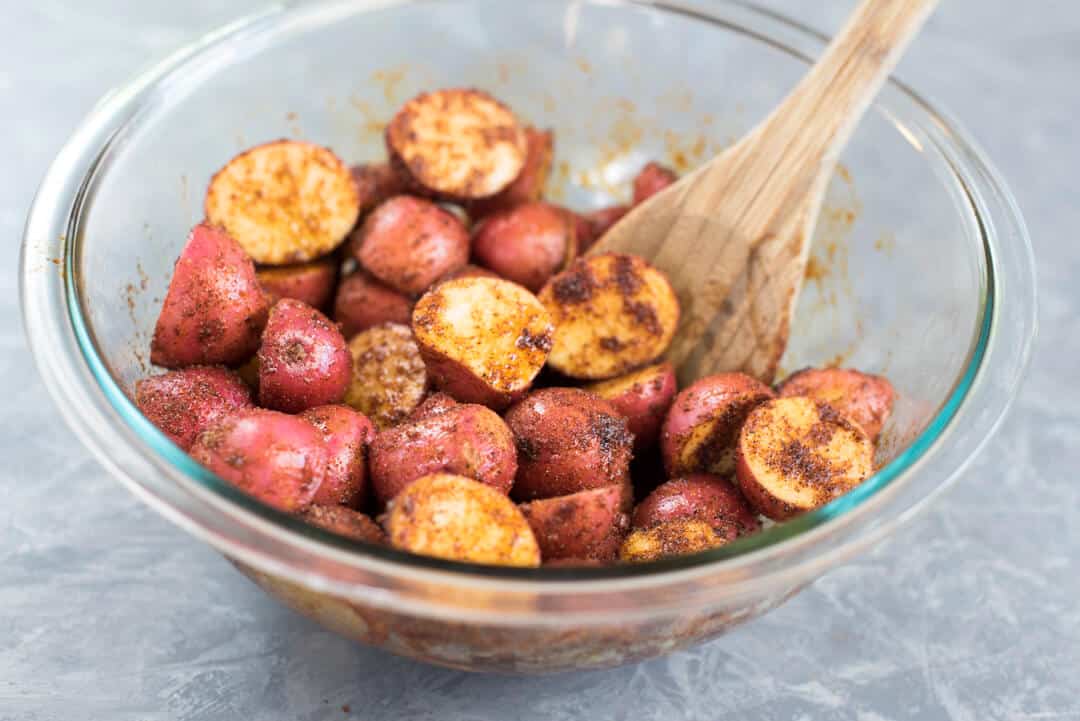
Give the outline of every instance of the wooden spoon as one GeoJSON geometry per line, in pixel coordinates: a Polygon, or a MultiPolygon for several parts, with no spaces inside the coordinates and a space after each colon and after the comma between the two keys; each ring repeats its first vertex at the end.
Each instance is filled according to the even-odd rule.
{"type": "Polygon", "coordinates": [[[616,252],[640,255],[668,274],[679,296],[682,312],[680,326],[667,356],[679,369],[680,380],[687,382],[711,372],[742,371],[770,383],[787,343],[790,323],[805,272],[812,233],[837,157],[869,105],[938,0],[863,0],[817,63],[777,108],[745,137],[700,168],[637,207],[607,233],[590,253],[616,252]]]}

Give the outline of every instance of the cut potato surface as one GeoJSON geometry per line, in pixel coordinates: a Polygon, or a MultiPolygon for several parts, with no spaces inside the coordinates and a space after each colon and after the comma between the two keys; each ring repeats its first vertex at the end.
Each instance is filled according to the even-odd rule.
{"type": "Polygon", "coordinates": [[[685,518],[663,522],[648,528],[633,530],[622,544],[619,556],[623,562],[649,562],[703,551],[723,545],[729,541],[724,536],[717,534],[709,523],[695,518],[685,518]]]}
{"type": "Polygon", "coordinates": [[[804,397],[786,397],[769,401],[759,406],[749,414],[740,432],[736,470],[738,484],[744,495],[759,512],[775,520],[783,520],[819,507],[857,486],[873,473],[873,445],[865,432],[852,421],[829,405],[804,397]]]}
{"type": "Polygon", "coordinates": [[[251,148],[235,157],[212,178],[205,198],[205,215],[210,222],[223,226],[255,261],[262,264],[277,265],[310,261],[330,252],[343,242],[359,217],[360,201],[355,181],[347,166],[329,149],[302,141],[280,140],[251,148]]]}
{"type": "Polygon", "coordinates": [[[527,143],[526,158],[522,170],[514,181],[497,195],[471,203],[467,209],[473,218],[482,218],[494,212],[510,209],[519,205],[540,200],[549,176],[553,159],[554,135],[550,130],[543,131],[532,127],[525,128],[527,143]]]}
{"type": "Polygon", "coordinates": [[[533,567],[540,565],[540,551],[533,533],[523,514],[505,495],[482,483],[460,476],[438,473],[417,479],[402,491],[390,505],[386,522],[390,543],[394,547],[418,554],[453,560],[498,565],[533,567]]]}
{"type": "Polygon", "coordinates": [[[882,376],[873,375],[850,369],[824,368],[803,370],[789,376],[779,387],[779,396],[805,396],[831,405],[857,423],[872,439],[876,439],[891,412],[896,393],[890,382],[882,376]]]}
{"type": "Polygon", "coordinates": [[[367,329],[353,337],[348,345],[353,361],[353,373],[351,382],[345,396],[345,403],[366,415],[379,430],[391,427],[408,417],[425,396],[427,389],[427,371],[412,333],[407,326],[390,323],[367,329]]]}
{"type": "Polygon", "coordinates": [[[464,200],[490,197],[509,186],[522,173],[527,153],[527,136],[510,109],[488,94],[475,89],[446,89],[419,95],[408,102],[394,117],[386,131],[387,145],[393,161],[403,168],[418,186],[441,197],[464,200]]]}
{"type": "Polygon", "coordinates": [[[504,407],[524,394],[544,364],[550,350],[554,329],[549,314],[535,296],[519,285],[505,280],[480,277],[465,277],[441,283],[422,297],[417,303],[412,316],[412,328],[435,386],[460,401],[477,403],[496,408],[504,407]]]}
{"type": "Polygon", "coordinates": [[[620,254],[603,254],[576,260],[569,269],[551,278],[538,295],[549,311],[556,326],[555,340],[548,361],[553,368],[572,378],[597,380],[614,377],[654,361],[666,351],[672,340],[679,321],[679,302],[666,276],[639,257],[620,254]]]}

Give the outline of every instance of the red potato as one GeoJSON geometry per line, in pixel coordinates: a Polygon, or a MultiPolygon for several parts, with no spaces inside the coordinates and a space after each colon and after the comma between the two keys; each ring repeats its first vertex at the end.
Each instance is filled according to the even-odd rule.
{"type": "Polygon", "coordinates": [[[360,200],[356,184],[347,166],[329,149],[302,141],[279,140],[254,147],[235,157],[212,177],[205,200],[205,215],[210,222],[224,227],[257,263],[269,265],[280,265],[310,261],[330,253],[344,241],[359,217],[360,200]]]}
{"type": "Polygon", "coordinates": [[[481,277],[499,279],[499,275],[485,268],[472,264],[468,264],[446,275],[441,282],[462,278],[481,277]]]}
{"type": "Polygon", "coordinates": [[[633,182],[633,205],[639,205],[660,191],[673,184],[678,180],[678,176],[673,170],[654,162],[650,162],[638,173],[633,182]]]}
{"type": "Polygon", "coordinates": [[[428,388],[427,370],[412,332],[404,325],[389,323],[365,330],[352,338],[348,346],[353,359],[353,375],[345,397],[346,404],[368,416],[379,430],[388,428],[406,419],[424,398],[428,388]]]}
{"type": "Polygon", "coordinates": [[[684,518],[663,522],[647,528],[634,529],[626,538],[621,547],[619,555],[621,562],[647,562],[671,558],[704,551],[721,546],[728,542],[724,536],[717,534],[709,523],[696,518],[684,518]]]}
{"type": "Polygon", "coordinates": [[[259,369],[259,400],[261,406],[290,413],[297,413],[312,407],[340,402],[349,386],[352,374],[352,360],[344,339],[336,325],[317,310],[299,301],[284,299],[275,304],[271,311],[258,353],[259,369]]]}
{"type": "Polygon", "coordinates": [[[420,418],[379,432],[370,447],[370,470],[373,492],[380,503],[387,503],[417,478],[438,472],[443,472],[468,477],[488,485],[504,494],[509,493],[517,470],[517,455],[513,435],[500,417],[488,408],[473,404],[458,404],[436,413],[429,405],[427,414],[420,418]]]}
{"type": "Polygon", "coordinates": [[[887,379],[881,376],[868,374],[852,369],[824,368],[801,370],[788,377],[778,388],[780,397],[803,396],[827,403],[856,422],[874,440],[878,437],[884,424],[890,415],[896,395],[893,387],[887,379]]]}
{"type": "Polygon", "coordinates": [[[333,296],[338,272],[337,262],[332,258],[324,258],[319,260],[301,264],[257,269],[256,274],[260,285],[273,301],[284,298],[289,298],[301,301],[314,308],[322,310],[326,307],[333,296]]]}
{"type": "Polygon", "coordinates": [[[740,489],[753,507],[773,520],[784,520],[821,506],[854,488],[873,473],[873,444],[861,427],[829,405],[806,397],[799,396],[772,399],[754,409],[746,419],[739,436],[736,475],[740,489]]]}
{"type": "Polygon", "coordinates": [[[203,431],[197,438],[190,451],[193,459],[234,486],[265,503],[285,512],[297,512],[309,506],[325,477],[328,459],[326,446],[319,432],[309,423],[295,416],[264,409],[239,411],[203,431]]]}
{"type": "Polygon", "coordinates": [[[659,486],[635,508],[632,519],[633,528],[646,528],[671,520],[694,518],[708,522],[717,534],[729,541],[739,536],[753,533],[760,529],[761,523],[739,491],[728,481],[720,477],[706,474],[696,474],[672,480],[659,486]]]}
{"type": "Polygon", "coordinates": [[[470,215],[479,218],[520,205],[540,200],[549,177],[554,153],[554,133],[550,130],[541,130],[528,126],[525,131],[527,149],[523,168],[515,180],[503,190],[494,196],[471,203],[468,208],[470,215]]]}
{"type": "Polygon", "coordinates": [[[608,403],[580,389],[566,388],[546,388],[532,393],[507,411],[505,419],[515,437],[518,453],[518,471],[513,490],[514,497],[522,501],[568,495],[585,490],[628,483],[633,438],[627,429],[626,420],[608,403]]]}
{"type": "Polygon", "coordinates": [[[661,431],[660,443],[665,467],[670,478],[702,472],[723,476],[730,475],[735,469],[735,452],[739,431],[747,416],[756,406],[776,396],[771,388],[754,378],[743,373],[722,373],[699,379],[679,393],[671,405],[661,431]]]}
{"type": "Polygon", "coordinates": [[[662,423],[677,391],[676,378],[672,364],[666,362],[641,369],[620,377],[587,385],[584,389],[607,401],[628,420],[628,428],[634,436],[635,451],[640,451],[653,446],[658,439],[662,423]]]}
{"type": "Polygon", "coordinates": [[[418,95],[406,103],[393,118],[386,130],[386,141],[392,165],[411,180],[412,184],[423,191],[445,199],[464,202],[493,196],[506,188],[520,175],[525,163],[528,147],[526,135],[510,109],[486,93],[473,89],[447,89],[418,95]]]}
{"type": "Polygon", "coordinates": [[[313,499],[313,503],[331,506],[338,505],[356,508],[362,504],[366,494],[367,471],[366,466],[367,445],[374,439],[375,431],[373,424],[367,417],[344,405],[325,405],[306,410],[299,417],[312,424],[321,434],[327,449],[328,462],[324,479],[313,499]]]}
{"type": "Polygon", "coordinates": [[[407,192],[408,184],[406,179],[401,177],[388,163],[367,163],[351,166],[350,171],[357,188],[360,204],[360,214],[364,215],[390,198],[407,192]]]}
{"type": "Polygon", "coordinates": [[[409,417],[409,421],[417,421],[432,415],[440,414],[459,406],[458,402],[448,395],[440,392],[436,392],[426,397],[412,412],[409,417]]]}
{"type": "Polygon", "coordinates": [[[540,290],[551,275],[565,267],[576,254],[576,246],[574,225],[564,210],[542,202],[533,202],[495,213],[485,218],[475,231],[473,238],[473,255],[478,262],[504,278],[522,285],[534,293],[540,290]]]}
{"type": "Polygon", "coordinates": [[[629,528],[628,510],[633,496],[629,484],[623,484],[582,491],[569,495],[531,501],[519,506],[530,525],[540,547],[543,562],[565,559],[612,561],[617,557],[620,546],[629,528]]]}
{"type": "Polygon", "coordinates": [[[213,364],[238,365],[254,354],[259,345],[260,334],[267,321],[268,305],[257,280],[253,263],[237,242],[221,229],[201,223],[193,229],[175,266],[162,309],[157,321],[151,346],[151,363],[168,368],[213,364]]]}
{"type": "Polygon", "coordinates": [[[341,327],[344,338],[351,338],[358,333],[385,323],[397,323],[407,325],[410,321],[414,303],[410,297],[385,285],[363,270],[358,271],[345,277],[339,285],[334,303],[333,318],[341,327]]]}
{"type": "Polygon", "coordinates": [[[249,389],[235,372],[222,367],[212,366],[196,366],[142,379],[137,382],[135,388],[136,405],[145,416],[180,448],[187,451],[199,433],[231,413],[253,406],[249,389]]]}
{"type": "Polygon", "coordinates": [[[378,206],[367,218],[357,231],[356,258],[363,267],[382,282],[405,294],[419,294],[445,275],[465,265],[468,260],[470,242],[468,232],[460,220],[446,210],[427,200],[410,196],[397,196],[378,206]]]}
{"type": "Polygon", "coordinates": [[[625,205],[616,205],[582,214],[574,213],[576,235],[579,253],[583,255],[595,245],[605,233],[627,214],[631,208],[625,205]]]}
{"type": "Polygon", "coordinates": [[[538,295],[548,310],[557,329],[548,362],[555,370],[573,378],[591,380],[612,378],[654,361],[666,351],[674,336],[680,313],[678,300],[666,276],[637,256],[617,254],[602,254],[579,259],[565,271],[551,278],[538,295]]]}
{"type": "Polygon", "coordinates": [[[554,329],[549,315],[536,297],[520,286],[506,280],[472,277],[452,280],[439,284],[418,301],[413,312],[412,327],[428,370],[436,387],[462,402],[478,403],[498,409],[503,408],[524,395],[547,358],[554,329]]]}
{"type": "Polygon", "coordinates": [[[381,527],[368,516],[355,510],[338,505],[312,505],[305,511],[300,516],[304,521],[336,534],[356,540],[377,545],[385,545],[387,541],[385,533],[381,527]]]}
{"type": "Polygon", "coordinates": [[[385,523],[391,546],[414,553],[446,559],[485,564],[534,567],[540,565],[540,551],[530,527],[519,509],[504,495],[489,486],[465,477],[438,473],[417,479],[395,498],[388,510],[385,523]]]}

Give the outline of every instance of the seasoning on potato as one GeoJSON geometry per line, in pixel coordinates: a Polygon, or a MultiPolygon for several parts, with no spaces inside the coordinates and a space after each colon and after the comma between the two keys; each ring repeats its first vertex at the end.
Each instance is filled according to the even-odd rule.
{"type": "Polygon", "coordinates": [[[440,283],[418,301],[413,312],[412,327],[422,355],[435,386],[462,402],[477,403],[500,410],[525,394],[548,357],[554,329],[548,312],[535,296],[519,285],[504,280],[479,277],[466,277],[440,283]]]}
{"type": "Polygon", "coordinates": [[[591,380],[609,379],[655,361],[669,348],[677,327],[680,313],[678,300],[666,276],[639,257],[620,254],[602,254],[577,260],[565,271],[551,278],[538,295],[556,324],[555,338],[548,361],[552,368],[572,378],[591,380]]]}
{"type": "Polygon", "coordinates": [[[620,546],[630,526],[627,513],[632,499],[632,490],[627,482],[595,489],[586,490],[567,495],[535,500],[519,505],[530,525],[539,545],[544,563],[566,559],[612,561],[617,557],[620,546]]]}
{"type": "Polygon", "coordinates": [[[187,451],[199,433],[222,418],[238,410],[253,407],[250,390],[235,372],[220,366],[193,366],[138,380],[136,384],[135,400],[138,408],[152,423],[182,449],[187,451]]]}
{"type": "Polygon", "coordinates": [[[338,265],[333,258],[322,258],[318,260],[294,265],[259,268],[256,273],[260,286],[275,300],[289,298],[301,301],[318,310],[324,310],[333,296],[337,279],[338,265]]]}
{"type": "Polygon", "coordinates": [[[354,336],[347,344],[353,360],[353,374],[344,400],[348,405],[365,414],[379,430],[391,427],[408,417],[425,396],[428,386],[428,373],[415,339],[408,326],[392,323],[386,323],[366,330],[354,336]]]}
{"type": "Polygon", "coordinates": [[[619,556],[620,560],[626,562],[645,562],[666,559],[704,551],[721,546],[728,542],[724,536],[717,534],[710,524],[697,518],[682,518],[663,522],[646,528],[634,529],[621,545],[619,556]]]}
{"type": "Polygon", "coordinates": [[[235,157],[212,177],[205,199],[205,213],[209,222],[223,226],[257,263],[271,265],[306,262],[327,254],[343,242],[359,218],[360,200],[355,182],[347,166],[329,149],[309,143],[293,140],[279,140],[254,147],[235,157]]]}
{"type": "Polygon", "coordinates": [[[311,506],[302,513],[300,517],[306,522],[347,538],[377,545],[386,545],[386,535],[382,528],[369,517],[358,511],[338,505],[316,505],[311,506]]]}
{"type": "Polygon", "coordinates": [[[549,177],[554,153],[554,135],[552,131],[526,127],[525,131],[527,148],[524,164],[516,179],[507,187],[492,197],[480,199],[469,203],[467,209],[470,215],[475,218],[483,218],[493,213],[540,200],[549,177]]]}
{"type": "Polygon", "coordinates": [[[347,406],[335,404],[310,408],[299,415],[302,419],[312,424],[322,435],[327,451],[327,470],[323,481],[313,498],[313,503],[327,505],[338,505],[358,508],[365,500],[367,488],[367,448],[375,434],[374,426],[367,417],[347,406]]]}
{"type": "Polygon", "coordinates": [[[441,473],[437,473],[417,479],[396,496],[389,508],[385,524],[390,543],[393,547],[419,554],[453,560],[494,565],[535,567],[540,565],[540,551],[535,537],[523,514],[506,496],[487,485],[465,477],[441,473]]]}
{"type": "Polygon", "coordinates": [[[896,394],[890,382],[882,376],[867,374],[853,369],[823,368],[819,369],[804,369],[789,376],[778,388],[778,393],[781,397],[804,396],[829,404],[858,424],[873,440],[877,438],[891,413],[896,394]]]}
{"type": "Polygon", "coordinates": [[[634,528],[647,528],[667,521],[691,518],[702,520],[710,524],[718,535],[730,541],[739,536],[753,533],[760,529],[761,523],[737,488],[724,478],[706,474],[695,474],[665,482],[652,491],[634,510],[632,521],[634,528]]]}
{"type": "Polygon", "coordinates": [[[748,415],[739,435],[736,474],[738,485],[749,502],[762,514],[775,520],[782,520],[819,507],[857,486],[873,473],[873,445],[866,433],[852,421],[827,404],[801,396],[780,398],[764,402],[748,415]]]}
{"type": "Polygon", "coordinates": [[[640,451],[653,446],[659,438],[661,425],[676,394],[677,389],[675,372],[671,363],[665,362],[644,368],[610,380],[597,382],[584,386],[586,390],[607,401],[628,420],[628,428],[633,435],[635,450],[640,451]]]}

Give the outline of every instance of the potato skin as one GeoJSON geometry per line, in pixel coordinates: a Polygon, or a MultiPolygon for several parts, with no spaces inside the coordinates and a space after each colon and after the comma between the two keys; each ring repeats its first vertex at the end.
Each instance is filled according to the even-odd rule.
{"type": "Polygon", "coordinates": [[[635,206],[641,204],[660,191],[673,184],[679,179],[677,175],[673,170],[655,162],[650,162],[638,173],[633,182],[633,202],[635,206]]]}
{"type": "Polygon", "coordinates": [[[740,432],[736,468],[736,479],[744,496],[757,511],[774,520],[781,521],[819,507],[857,486],[873,473],[873,443],[860,426],[831,406],[803,396],[792,396],[770,400],[760,405],[749,414],[740,432]]]}
{"type": "Polygon", "coordinates": [[[776,396],[771,388],[752,377],[741,373],[722,373],[701,378],[680,392],[672,403],[661,430],[660,444],[665,466],[669,477],[673,477],[702,472],[725,476],[734,472],[735,452],[740,427],[752,408],[776,396]]]}
{"type": "Polygon", "coordinates": [[[551,278],[538,296],[548,310],[556,327],[554,342],[548,360],[552,368],[572,378],[594,380],[612,378],[653,362],[668,349],[678,325],[680,311],[677,297],[666,276],[637,256],[608,253],[578,259],[566,270],[551,278]]]}
{"type": "Polygon", "coordinates": [[[440,392],[436,392],[427,396],[412,412],[409,417],[409,421],[417,421],[432,415],[440,414],[459,406],[458,402],[448,395],[440,392]]]}
{"type": "Polygon", "coordinates": [[[422,555],[481,564],[535,567],[540,565],[540,550],[531,529],[521,512],[505,495],[482,483],[461,476],[439,473],[417,479],[395,498],[389,507],[385,523],[391,546],[422,555]]]}
{"type": "Polygon", "coordinates": [[[322,505],[314,504],[306,510],[300,516],[304,521],[336,534],[356,540],[377,545],[383,545],[387,543],[386,535],[382,528],[364,513],[338,505],[322,505]]]}
{"type": "Polygon", "coordinates": [[[641,451],[654,445],[658,440],[661,426],[677,392],[676,377],[672,363],[664,362],[609,380],[586,385],[584,389],[607,401],[620,413],[627,418],[629,431],[634,435],[635,451],[641,451]]]}
{"type": "Polygon", "coordinates": [[[530,525],[540,547],[543,562],[566,559],[612,561],[617,557],[620,545],[629,528],[628,509],[633,494],[627,483],[582,491],[569,495],[531,501],[519,506],[530,525]]]}
{"type": "Polygon", "coordinates": [[[627,537],[620,548],[620,560],[624,562],[646,562],[666,559],[699,552],[722,546],[727,542],[725,538],[714,531],[712,526],[702,520],[693,518],[683,518],[663,522],[647,528],[634,529],[627,537]]]}
{"type": "Polygon", "coordinates": [[[135,387],[135,402],[140,411],[171,440],[184,451],[189,450],[198,434],[221,419],[238,410],[254,407],[249,389],[235,372],[220,366],[194,366],[138,380],[135,387]]]}
{"type": "Polygon", "coordinates": [[[480,277],[497,279],[502,278],[498,274],[480,266],[472,264],[466,264],[466,265],[448,274],[439,281],[444,282],[460,278],[480,277]]]}
{"type": "Polygon", "coordinates": [[[459,401],[477,403],[500,410],[523,396],[543,366],[551,346],[553,328],[549,314],[536,297],[517,284],[499,279],[468,277],[444,282],[433,288],[418,301],[413,311],[412,326],[422,355],[435,386],[459,401]]]}
{"type": "Polygon", "coordinates": [[[328,463],[325,477],[313,499],[314,503],[328,506],[337,505],[358,508],[363,504],[366,494],[367,469],[366,465],[367,447],[375,435],[374,426],[367,417],[347,406],[335,404],[306,409],[299,417],[312,424],[320,433],[327,448],[328,463]]]}
{"type": "Polygon", "coordinates": [[[549,177],[554,153],[554,133],[550,130],[541,130],[530,126],[524,129],[527,147],[524,164],[520,173],[511,184],[494,196],[477,200],[468,204],[466,208],[472,218],[483,218],[493,213],[507,210],[516,206],[540,200],[549,177]]]}
{"type": "Polygon", "coordinates": [[[531,202],[489,215],[478,226],[473,237],[473,255],[480,264],[506,279],[515,282],[536,293],[554,273],[565,267],[576,253],[574,227],[564,210],[543,202],[531,202]]]}
{"type": "Polygon", "coordinates": [[[306,142],[282,139],[253,147],[233,158],[211,178],[205,200],[205,215],[209,222],[223,226],[255,261],[267,265],[278,265],[310,261],[328,254],[343,242],[359,217],[360,200],[355,182],[347,166],[329,149],[306,142]]]}
{"type": "Polygon", "coordinates": [[[325,309],[334,294],[338,271],[337,262],[332,258],[325,258],[311,262],[285,266],[258,268],[255,273],[262,289],[271,296],[272,303],[285,297],[301,301],[314,308],[321,310],[325,309]]]}
{"type": "Polygon", "coordinates": [[[356,246],[356,258],[363,267],[379,280],[402,293],[415,295],[421,293],[442,277],[467,264],[470,244],[468,233],[461,221],[448,211],[425,199],[403,195],[391,198],[374,209],[357,231],[356,246]]]}
{"type": "Polygon", "coordinates": [[[881,430],[891,413],[896,394],[890,382],[882,376],[864,373],[853,369],[823,368],[819,369],[803,369],[789,376],[777,389],[780,397],[803,396],[827,403],[856,422],[875,441],[880,434],[881,430]]]}
{"type": "Polygon", "coordinates": [[[631,206],[621,205],[616,205],[582,214],[574,214],[576,235],[578,246],[578,252],[583,255],[592,248],[603,235],[629,212],[631,206]]]}
{"type": "Polygon", "coordinates": [[[568,495],[584,490],[628,483],[633,438],[627,429],[626,421],[610,404],[587,392],[572,388],[546,388],[532,393],[507,411],[505,419],[515,438],[518,454],[518,471],[512,495],[522,501],[568,495]]]}
{"type": "Polygon", "coordinates": [[[353,359],[353,375],[344,399],[348,405],[363,413],[381,430],[395,425],[408,417],[425,396],[428,388],[428,374],[416,342],[408,326],[390,323],[368,329],[354,336],[348,346],[353,359]]]}
{"type": "Polygon", "coordinates": [[[238,365],[254,354],[259,345],[260,334],[267,321],[268,303],[257,281],[253,263],[237,242],[222,229],[201,223],[193,229],[175,266],[162,309],[157,321],[151,346],[151,362],[171,369],[194,365],[238,365]]]}
{"type": "Polygon", "coordinates": [[[737,488],[728,481],[720,477],[707,474],[695,474],[668,481],[658,487],[635,508],[632,519],[633,528],[649,528],[663,522],[681,519],[693,518],[709,523],[717,535],[728,541],[758,531],[762,525],[737,488]]]}
{"type": "Polygon", "coordinates": [[[409,324],[414,303],[412,298],[382,283],[360,268],[342,280],[338,288],[334,303],[333,318],[340,325],[343,336],[348,339],[365,330],[386,323],[409,324]]]}
{"type": "Polygon", "coordinates": [[[526,135],[509,108],[485,92],[474,89],[449,88],[420,94],[405,103],[387,126],[385,138],[392,166],[403,176],[409,178],[412,189],[447,200],[463,202],[491,197],[509,186],[522,173],[528,149],[526,135]]]}
{"type": "Polygon", "coordinates": [[[348,389],[352,375],[352,360],[340,331],[325,315],[304,303],[291,299],[282,299],[272,308],[258,353],[259,369],[259,398],[261,406],[290,413],[297,413],[312,407],[340,402],[348,389]]]}
{"type": "Polygon", "coordinates": [[[467,477],[485,484],[504,494],[509,493],[517,470],[517,458],[513,435],[500,417],[488,408],[473,404],[457,404],[440,412],[429,412],[421,418],[379,432],[370,446],[370,471],[373,491],[377,500],[384,505],[417,478],[439,472],[443,472],[467,477]]]}
{"type": "Polygon", "coordinates": [[[360,204],[360,215],[366,214],[382,203],[394,196],[406,193],[408,186],[407,179],[401,177],[389,163],[366,163],[354,165],[350,168],[350,172],[356,185],[360,204]]]}
{"type": "Polygon", "coordinates": [[[228,482],[264,503],[286,512],[297,512],[309,506],[325,476],[327,465],[327,450],[319,433],[312,425],[297,417],[271,410],[253,409],[234,413],[201,433],[189,452],[193,459],[228,482]]]}

